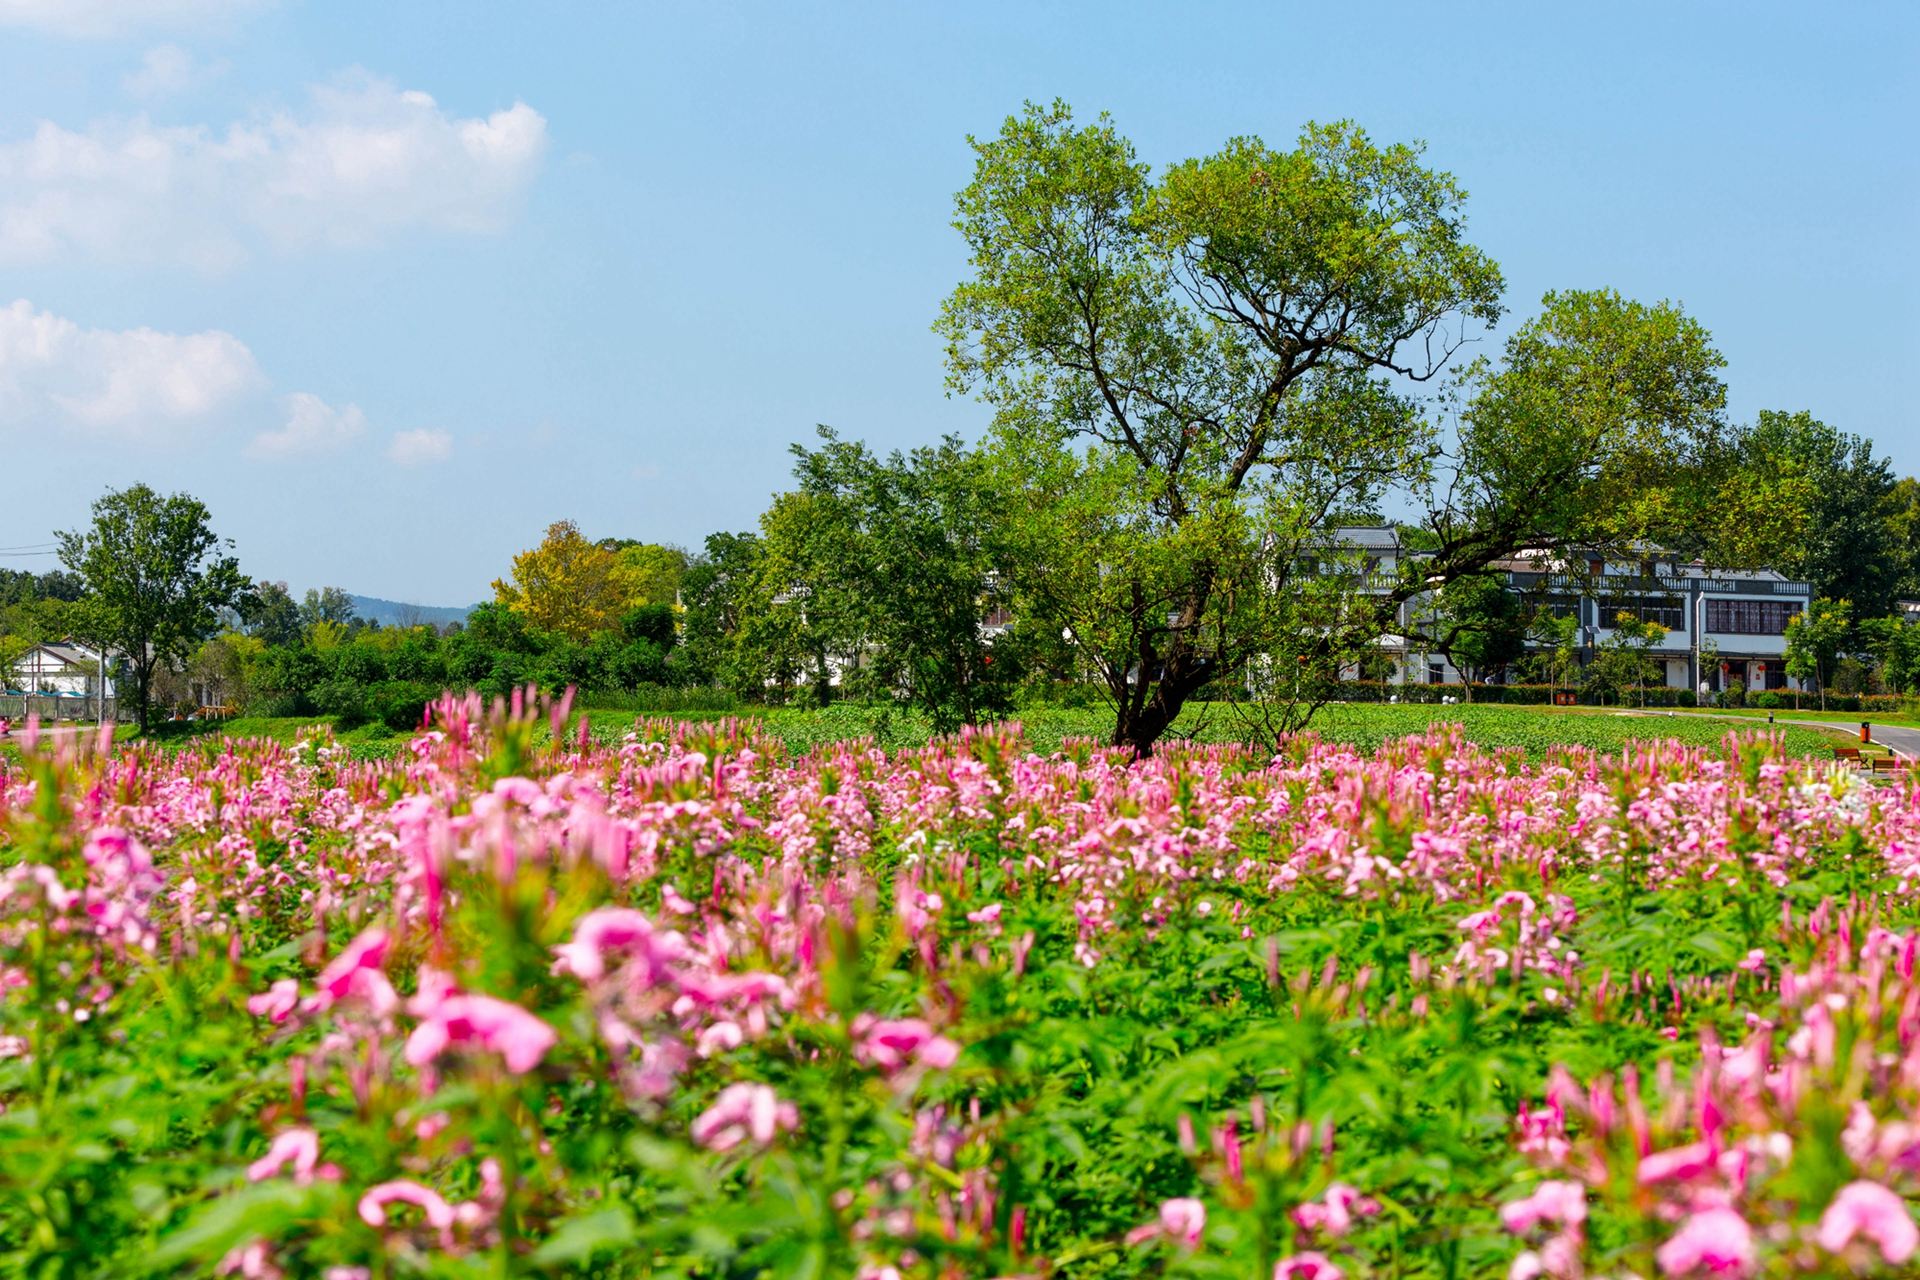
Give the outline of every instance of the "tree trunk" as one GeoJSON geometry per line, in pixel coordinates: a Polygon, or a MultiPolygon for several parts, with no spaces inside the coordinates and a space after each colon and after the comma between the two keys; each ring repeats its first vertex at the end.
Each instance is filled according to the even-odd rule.
{"type": "Polygon", "coordinates": [[[138,710],[140,734],[143,738],[150,732],[150,692],[153,664],[152,659],[136,662],[138,697],[138,710]]]}
{"type": "Polygon", "coordinates": [[[1143,645],[1140,679],[1118,703],[1119,709],[1112,744],[1131,748],[1137,760],[1151,757],[1158,741],[1172,726],[1188,699],[1202,687],[1211,676],[1210,663],[1197,656],[1182,640],[1166,660],[1162,678],[1154,682],[1148,694],[1146,680],[1153,655],[1151,645],[1143,645]]]}

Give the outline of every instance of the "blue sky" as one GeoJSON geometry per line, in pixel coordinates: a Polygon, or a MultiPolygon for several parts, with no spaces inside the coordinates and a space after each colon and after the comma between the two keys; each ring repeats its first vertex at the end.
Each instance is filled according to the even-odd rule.
{"type": "Polygon", "coordinates": [[[1469,189],[1472,234],[1505,268],[1512,319],[1525,318],[1546,288],[1598,286],[1684,302],[1726,353],[1734,414],[1799,407],[1875,440],[1902,472],[1920,471],[1920,423],[1909,392],[1920,357],[1920,8],[1906,4],[1321,5],[480,3],[445,0],[0,0],[0,547],[28,546],[84,521],[94,495],[136,480],[201,496],[253,575],[437,604],[470,603],[552,519],[573,517],[590,533],[697,544],[710,530],[750,528],[816,422],[892,447],[981,429],[984,409],[946,396],[932,317],[965,266],[950,201],[971,172],[967,133],[989,133],[1025,99],[1067,98],[1084,115],[1107,109],[1155,165],[1210,151],[1235,133],[1286,142],[1306,119],[1355,118],[1382,140],[1417,139],[1469,189]]]}

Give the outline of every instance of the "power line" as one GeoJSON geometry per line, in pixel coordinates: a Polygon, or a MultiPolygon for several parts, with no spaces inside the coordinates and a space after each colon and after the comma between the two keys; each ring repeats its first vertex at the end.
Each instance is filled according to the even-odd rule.
{"type": "Polygon", "coordinates": [[[32,552],[45,548],[57,548],[58,544],[51,541],[37,543],[0,547],[0,552],[32,552]]]}

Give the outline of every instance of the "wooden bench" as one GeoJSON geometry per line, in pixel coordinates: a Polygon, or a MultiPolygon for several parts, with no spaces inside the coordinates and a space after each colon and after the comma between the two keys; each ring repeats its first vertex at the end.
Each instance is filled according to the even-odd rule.
{"type": "Polygon", "coordinates": [[[1894,756],[1889,755],[1872,759],[1871,770],[1875,773],[1895,773],[1906,767],[1906,762],[1894,756]]]}
{"type": "Polygon", "coordinates": [[[1861,759],[1860,748],[1847,746],[1833,747],[1834,759],[1859,763],[1861,759]]]}

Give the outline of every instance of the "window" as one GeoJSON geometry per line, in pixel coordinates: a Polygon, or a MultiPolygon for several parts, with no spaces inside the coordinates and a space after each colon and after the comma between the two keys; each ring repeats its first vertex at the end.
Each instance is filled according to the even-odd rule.
{"type": "Polygon", "coordinates": [[[1652,597],[1611,597],[1600,600],[1600,626],[1611,628],[1619,613],[1626,612],[1641,621],[1659,623],[1671,631],[1684,630],[1684,607],[1679,601],[1656,596],[1652,597]]]}
{"type": "Polygon", "coordinates": [[[1706,628],[1709,632],[1740,635],[1784,635],[1788,621],[1802,611],[1798,603],[1788,601],[1724,600],[1708,600],[1706,628]]]}
{"type": "Polygon", "coordinates": [[[1583,621],[1581,614],[1582,597],[1574,595],[1557,594],[1541,597],[1538,603],[1539,611],[1555,618],[1573,618],[1577,621],[1583,621]]]}

